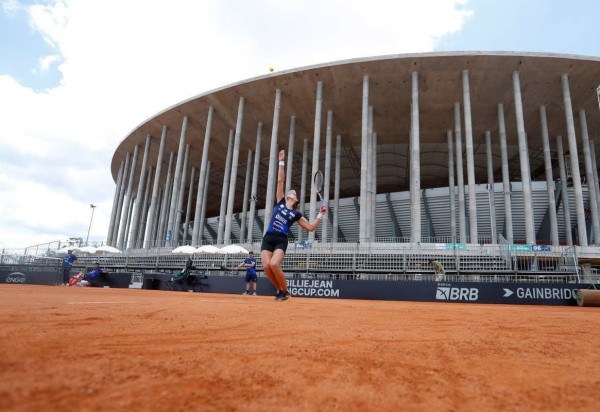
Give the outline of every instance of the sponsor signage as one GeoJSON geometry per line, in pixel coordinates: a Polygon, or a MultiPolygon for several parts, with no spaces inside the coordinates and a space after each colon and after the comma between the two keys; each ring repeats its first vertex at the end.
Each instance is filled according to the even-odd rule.
{"type": "Polygon", "coordinates": [[[466,250],[466,244],[464,243],[446,243],[445,245],[445,249],[451,249],[466,250]]]}
{"type": "Polygon", "coordinates": [[[22,273],[18,272],[15,272],[8,274],[5,279],[5,283],[21,284],[25,284],[26,282],[26,275],[22,273]]]}
{"type": "Polygon", "coordinates": [[[535,251],[547,252],[551,252],[551,246],[545,245],[532,245],[532,250],[535,251]]]}
{"type": "Polygon", "coordinates": [[[289,292],[294,296],[319,297],[325,297],[340,298],[340,292],[339,288],[334,288],[334,280],[304,279],[287,279],[286,282],[289,292]]]}
{"type": "Polygon", "coordinates": [[[478,300],[479,294],[479,289],[475,287],[453,287],[450,285],[446,286],[438,286],[435,299],[438,300],[453,301],[474,302],[478,300]]]}
{"type": "Polygon", "coordinates": [[[56,268],[46,268],[39,266],[11,265],[0,265],[0,284],[30,284],[53,285],[62,282],[62,272],[56,268]]]}
{"type": "Polygon", "coordinates": [[[521,244],[510,244],[509,246],[509,250],[512,251],[532,251],[532,247],[531,245],[521,244]]]}

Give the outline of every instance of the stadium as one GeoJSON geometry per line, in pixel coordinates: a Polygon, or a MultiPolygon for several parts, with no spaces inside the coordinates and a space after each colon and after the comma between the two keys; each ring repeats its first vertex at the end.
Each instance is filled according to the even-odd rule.
{"type": "MultiPolygon", "coordinates": [[[[316,198],[310,182],[315,170],[327,170],[325,195],[332,212],[315,237],[321,242],[420,242],[495,243],[499,234],[512,243],[585,246],[595,244],[598,234],[598,208],[597,175],[594,141],[600,132],[600,116],[596,92],[600,69],[600,59],[560,55],[496,53],[432,53],[351,60],[281,72],[237,83],[191,98],[157,114],[134,129],[115,150],[111,168],[117,188],[107,242],[122,249],[187,244],[251,242],[261,238],[267,200],[273,203],[274,168],[270,163],[280,148],[288,151],[286,187],[298,190],[305,214],[314,214],[316,198]]],[[[303,240],[303,234],[294,232],[294,239],[303,240]]]]}
{"type": "Polygon", "coordinates": [[[0,407],[7,410],[132,409],[287,410],[505,410],[596,410],[590,392],[597,388],[598,320],[599,293],[600,241],[600,192],[595,141],[600,136],[600,58],[536,53],[468,53],[398,55],[350,60],[273,73],[207,92],[163,110],[133,129],[116,148],[110,167],[116,188],[106,244],[94,247],[72,241],[32,247],[20,254],[2,250],[0,262],[0,296],[4,342],[5,388],[0,407]],[[329,209],[318,231],[309,233],[294,227],[283,264],[291,301],[273,302],[274,291],[258,260],[258,296],[242,296],[245,272],[232,270],[252,251],[257,252],[273,211],[278,150],[286,150],[286,189],[296,189],[304,215],[313,220],[320,205],[313,179],[318,170],[324,173],[323,198],[329,209]],[[70,249],[78,255],[71,272],[87,273],[96,261],[106,270],[104,288],[48,287],[64,283],[63,255],[70,249]],[[433,260],[446,271],[440,281],[433,260]]]}

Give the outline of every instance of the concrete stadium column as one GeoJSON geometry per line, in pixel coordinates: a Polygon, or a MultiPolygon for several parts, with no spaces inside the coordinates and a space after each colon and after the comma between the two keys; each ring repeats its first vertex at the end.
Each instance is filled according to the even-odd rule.
{"type": "Polygon", "coordinates": [[[159,218],[158,229],[156,236],[155,243],[156,246],[164,246],[166,238],[166,222],[168,218],[169,204],[171,194],[172,184],[172,177],[174,157],[174,152],[170,151],[169,160],[166,179],[164,185],[160,216],[159,218]]]}
{"type": "Polygon", "coordinates": [[[248,201],[252,168],[253,152],[252,150],[248,150],[244,188],[242,206],[242,210],[240,232],[240,237],[239,242],[244,244],[246,235],[247,217],[248,201]]]}
{"type": "Polygon", "coordinates": [[[129,207],[127,211],[127,216],[125,229],[124,234],[125,232],[125,236],[123,244],[125,245],[124,248],[127,249],[129,248],[129,235],[131,227],[131,217],[133,212],[133,208],[136,197],[134,193],[132,201],[129,203],[129,207]]]}
{"type": "Polygon", "coordinates": [[[190,180],[188,190],[188,195],[186,211],[184,226],[183,244],[189,244],[188,240],[189,236],[189,226],[191,218],[191,211],[192,207],[193,193],[195,181],[195,176],[196,168],[192,166],[190,180]]]}
{"type": "Polygon", "coordinates": [[[119,233],[117,249],[118,248],[122,250],[128,247],[128,245],[124,243],[128,236],[127,229],[128,225],[131,200],[133,195],[132,190],[135,176],[136,168],[137,156],[138,158],[139,145],[135,145],[134,152],[131,164],[128,182],[126,195],[124,201],[123,208],[123,212],[121,218],[121,229],[119,233]]]}
{"type": "Polygon", "coordinates": [[[147,225],[148,210],[150,201],[151,193],[152,181],[154,169],[155,167],[151,166],[147,173],[145,189],[144,190],[144,200],[142,205],[141,212],[140,228],[138,232],[138,238],[136,239],[137,247],[141,248],[144,247],[145,236],[145,232],[147,225]]]}
{"type": "Polygon", "coordinates": [[[567,245],[571,246],[573,245],[572,232],[572,224],[570,218],[570,205],[567,186],[567,178],[563,147],[561,136],[557,136],[556,140],[557,150],[557,156],[559,164],[559,170],[561,185],[561,191],[563,208],[563,212],[565,228],[565,236],[567,245]]]}
{"type": "Polygon", "coordinates": [[[231,236],[233,213],[237,177],[237,173],[239,162],[239,152],[244,110],[244,98],[240,96],[238,107],[238,111],[233,149],[233,153],[230,177],[226,219],[225,224],[224,243],[229,244],[231,240],[231,236]]]}
{"type": "Polygon", "coordinates": [[[186,182],[190,150],[190,145],[186,144],[185,152],[179,188],[178,187],[178,192],[176,209],[174,227],[173,225],[172,242],[174,246],[179,246],[179,233],[181,228],[181,224],[183,213],[183,206],[186,182]]]}
{"type": "Polygon", "coordinates": [[[575,200],[578,234],[579,242],[580,246],[588,246],[583,196],[580,173],[576,138],[573,115],[570,92],[568,75],[564,73],[561,77],[565,113],[570,157],[571,161],[572,177],[575,200]]]}
{"type": "MultiPolygon", "coordinates": [[[[331,167],[332,135],[333,119],[333,111],[329,110],[327,113],[326,142],[324,174],[323,201],[325,205],[329,205],[331,175],[330,171],[331,167]]],[[[321,224],[321,236],[323,242],[329,242],[329,215],[326,213],[321,224]]]]}
{"type": "Polygon", "coordinates": [[[188,116],[184,116],[181,131],[174,176],[173,188],[171,196],[171,199],[167,230],[167,244],[171,241],[174,235],[173,234],[176,230],[175,225],[178,203],[178,199],[180,196],[180,188],[182,171],[186,136],[188,124],[188,116]]]}
{"type": "Polygon", "coordinates": [[[268,177],[267,182],[265,208],[265,216],[264,233],[267,230],[270,223],[275,202],[275,186],[277,178],[278,167],[277,164],[273,165],[273,160],[278,158],[277,147],[277,139],[281,106],[281,93],[280,88],[276,90],[273,118],[272,133],[270,143],[268,177]]]}
{"type": "MultiPolygon", "coordinates": [[[[300,200],[299,208],[303,215],[305,214],[306,185],[307,177],[306,175],[308,167],[308,139],[304,139],[303,146],[302,168],[301,173],[301,187],[299,200],[300,200]]],[[[304,230],[298,229],[298,242],[302,242],[304,230]]]]}
{"type": "Polygon", "coordinates": [[[548,202],[548,208],[550,224],[551,240],[553,246],[559,246],[558,223],[557,224],[556,204],[554,182],[552,168],[547,119],[546,110],[545,106],[540,106],[539,110],[542,135],[542,139],[544,155],[544,162],[546,179],[548,202]]]}
{"type": "Polygon", "coordinates": [[[113,229],[110,246],[116,247],[118,242],[118,236],[124,200],[126,189],[126,182],[128,182],[129,170],[129,164],[131,159],[131,155],[129,152],[126,154],[124,170],[123,171],[122,182],[119,194],[119,199],[115,219],[115,223],[113,229]]]}
{"type": "Polygon", "coordinates": [[[163,126],[159,147],[158,156],[156,162],[151,200],[148,215],[148,223],[146,231],[146,242],[145,247],[148,248],[157,244],[155,242],[156,238],[156,228],[158,221],[158,215],[157,210],[160,206],[158,194],[159,194],[160,182],[165,144],[167,135],[167,126],[163,126]]]}
{"type": "Polygon", "coordinates": [[[370,236],[372,241],[375,241],[376,237],[376,231],[377,223],[376,219],[377,201],[376,197],[377,195],[377,133],[373,133],[372,142],[372,168],[371,166],[372,174],[372,204],[371,209],[372,219],[372,223],[370,231],[370,236]]]}
{"type": "Polygon", "coordinates": [[[519,152],[523,196],[526,240],[527,244],[536,244],[534,219],[532,203],[531,178],[530,167],[528,153],[528,140],[525,131],[524,119],[521,94],[520,81],[519,73],[515,70],[512,75],[517,129],[518,136],[519,152]]]}
{"type": "Polygon", "coordinates": [[[461,123],[460,104],[455,102],[454,107],[455,127],[456,149],[456,167],[457,175],[458,193],[459,237],[460,243],[466,243],[467,239],[466,232],[466,218],[465,201],[464,178],[463,156],[461,130],[461,123]]]}
{"type": "Polygon", "coordinates": [[[592,224],[593,242],[596,246],[600,244],[600,227],[596,188],[594,182],[594,171],[592,163],[586,115],[584,110],[579,111],[580,126],[582,138],[583,154],[585,163],[586,175],[588,190],[589,204],[591,212],[592,224]]]}
{"type": "Polygon", "coordinates": [[[252,185],[250,199],[250,207],[248,227],[248,233],[247,235],[248,243],[252,243],[253,239],[253,235],[254,219],[256,207],[257,199],[257,189],[258,183],[259,169],[261,157],[261,152],[262,130],[263,125],[260,121],[258,124],[256,142],[254,157],[253,173],[252,178],[252,185]]]}
{"type": "Polygon", "coordinates": [[[234,133],[233,129],[230,129],[228,141],[228,147],[226,159],[226,163],[224,169],[224,174],[222,186],[222,190],[220,206],[220,211],[218,224],[217,241],[218,244],[222,244],[224,239],[223,235],[225,230],[225,219],[227,207],[228,191],[228,187],[230,179],[231,171],[231,164],[233,153],[233,145],[234,133]]]}
{"type": "Polygon", "coordinates": [[[597,208],[598,206],[599,213],[600,215],[600,181],[599,183],[597,164],[595,146],[594,140],[590,140],[590,146],[592,161],[592,165],[594,181],[596,192],[597,208]]]}
{"type": "Polygon", "coordinates": [[[448,166],[449,190],[450,212],[450,218],[451,240],[452,243],[456,243],[457,238],[456,223],[456,214],[455,191],[455,181],[454,158],[454,152],[453,135],[451,130],[447,130],[448,154],[448,166]]]}
{"type": "Polygon", "coordinates": [[[512,214],[511,191],[509,171],[507,150],[506,133],[505,121],[503,104],[498,104],[498,110],[499,133],[503,182],[503,193],[504,199],[505,219],[506,239],[509,243],[513,243],[514,239],[513,233],[512,214]]]}
{"type": "Polygon", "coordinates": [[[368,161],[367,155],[368,153],[368,141],[369,119],[369,76],[365,75],[363,79],[362,110],[361,143],[361,162],[360,199],[359,232],[359,241],[364,242],[366,233],[367,189],[368,161]]]}
{"type": "Polygon", "coordinates": [[[477,209],[475,187],[475,177],[474,154],[472,130],[471,108],[470,99],[470,91],[468,70],[463,70],[462,75],[463,95],[464,115],[465,137],[465,147],[467,158],[467,169],[469,212],[470,243],[478,243],[477,213],[477,209]]]}
{"type": "Polygon", "coordinates": [[[202,236],[200,232],[204,228],[199,226],[202,207],[202,202],[205,184],[207,181],[206,177],[207,171],[208,157],[210,145],[212,122],[214,111],[213,107],[211,105],[208,112],[203,148],[198,185],[194,217],[194,226],[192,234],[192,244],[199,244],[202,236]]]}
{"type": "Polygon", "coordinates": [[[372,158],[373,146],[372,142],[373,132],[373,106],[369,106],[368,113],[368,122],[367,145],[367,166],[366,189],[366,204],[365,233],[365,237],[368,242],[372,242],[372,235],[371,231],[372,227],[372,200],[373,196],[372,189],[372,158]]]}
{"type": "Polygon", "coordinates": [[[124,167],[125,163],[124,161],[121,161],[116,183],[115,194],[114,193],[113,203],[107,236],[107,245],[112,245],[112,235],[115,224],[117,212],[117,208],[119,203],[121,188],[123,180],[124,167]]]}
{"type": "Polygon", "coordinates": [[[154,220],[150,229],[154,235],[147,243],[148,247],[154,247],[158,246],[155,235],[159,232],[159,218],[162,211],[162,206],[164,195],[164,188],[160,186],[159,191],[157,198],[157,205],[155,214],[156,218],[154,220]]]}
{"type": "Polygon", "coordinates": [[[291,186],[293,171],[294,147],[295,143],[296,116],[291,116],[290,123],[290,128],[288,146],[288,150],[286,154],[286,159],[287,165],[285,187],[285,191],[286,195],[291,189],[291,186]]]}
{"type": "Polygon", "coordinates": [[[212,162],[208,161],[206,167],[205,180],[203,183],[203,188],[200,217],[199,220],[199,237],[198,244],[202,243],[203,239],[203,235],[205,222],[206,219],[207,197],[208,190],[210,179],[211,163],[212,162]]]}
{"type": "Polygon", "coordinates": [[[340,183],[341,156],[341,136],[337,134],[336,141],[335,160],[334,195],[333,218],[333,225],[332,242],[338,242],[339,222],[339,205],[340,183]]]}
{"type": "MultiPolygon", "coordinates": [[[[322,101],[323,91],[323,84],[320,80],[317,84],[316,94],[315,111],[314,133],[313,142],[312,164],[311,183],[310,198],[309,221],[311,222],[316,218],[317,198],[316,191],[312,189],[313,178],[319,169],[320,142],[321,132],[322,101]]],[[[308,237],[311,242],[315,239],[315,232],[309,232],[308,237]]]]}
{"type": "Polygon", "coordinates": [[[412,72],[411,115],[411,146],[410,169],[410,176],[413,187],[413,191],[410,196],[411,210],[411,243],[421,242],[421,197],[420,174],[420,144],[419,115],[418,72],[412,72]]]}
{"type": "Polygon", "coordinates": [[[486,147],[487,169],[488,191],[489,198],[490,216],[491,235],[493,244],[497,243],[496,215],[495,206],[494,176],[493,165],[492,150],[491,139],[491,135],[490,131],[486,131],[485,134],[486,147]]]}
{"type": "Polygon", "coordinates": [[[136,199],[133,210],[131,229],[131,239],[130,246],[133,248],[138,248],[139,246],[137,243],[142,211],[141,207],[145,197],[144,188],[145,188],[147,169],[148,159],[151,141],[151,135],[146,135],[145,145],[141,168],[139,176],[136,199]]]}

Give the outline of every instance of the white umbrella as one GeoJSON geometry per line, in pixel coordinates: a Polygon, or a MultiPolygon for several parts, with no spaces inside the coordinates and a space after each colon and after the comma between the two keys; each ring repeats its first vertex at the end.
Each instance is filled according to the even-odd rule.
{"type": "Polygon", "coordinates": [[[106,245],[105,245],[97,248],[96,249],[96,253],[101,254],[118,254],[123,252],[114,247],[106,245]]]}
{"type": "Polygon", "coordinates": [[[96,253],[96,248],[91,246],[85,246],[77,250],[81,253],[85,253],[92,254],[96,253]]]}
{"type": "Polygon", "coordinates": [[[196,248],[192,247],[194,246],[187,245],[183,245],[185,246],[180,246],[174,249],[173,249],[171,253],[176,254],[192,254],[196,253],[196,248]]]}
{"type": "Polygon", "coordinates": [[[56,251],[58,253],[68,253],[68,251],[72,251],[75,252],[79,251],[79,248],[77,247],[71,246],[68,246],[61,248],[56,251]]]}
{"type": "Polygon", "coordinates": [[[250,252],[249,251],[242,247],[238,245],[233,244],[224,247],[220,249],[220,253],[227,254],[247,254],[250,252]]]}
{"type": "Polygon", "coordinates": [[[195,253],[219,253],[221,252],[220,249],[212,245],[205,245],[198,248],[197,248],[195,253]]]}

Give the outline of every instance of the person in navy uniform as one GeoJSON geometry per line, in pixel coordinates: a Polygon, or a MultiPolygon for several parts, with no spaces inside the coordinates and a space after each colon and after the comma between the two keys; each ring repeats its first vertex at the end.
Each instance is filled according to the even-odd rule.
{"type": "Polygon", "coordinates": [[[77,256],[75,254],[74,255],[72,250],[68,250],[68,254],[64,257],[63,262],[63,285],[67,285],[69,281],[70,276],[70,272],[73,266],[74,262],[78,260],[77,256]]]}
{"type": "Polygon", "coordinates": [[[99,263],[95,261],[93,270],[89,272],[85,275],[83,279],[88,282],[88,286],[105,286],[106,282],[105,274],[109,273],[99,267],[99,263]]]}
{"type": "Polygon", "coordinates": [[[294,222],[298,222],[299,226],[307,231],[314,232],[321,222],[324,215],[327,211],[326,206],[321,206],[319,214],[313,222],[309,222],[297,208],[299,201],[295,190],[290,190],[284,198],[285,167],[285,150],[279,151],[279,162],[277,186],[277,203],[274,208],[272,216],[267,230],[263,238],[261,246],[261,260],[266,275],[277,291],[275,298],[278,301],[284,301],[290,298],[286,282],[285,275],[281,268],[281,264],[284,258],[288,243],[288,236],[290,228],[294,222]]]}
{"type": "Polygon", "coordinates": [[[257,287],[256,262],[256,259],[252,251],[249,252],[249,257],[244,260],[236,269],[239,269],[245,266],[246,268],[246,275],[245,279],[246,285],[245,295],[257,295],[256,289],[257,287]],[[250,291],[252,288],[252,294],[250,291]]]}

